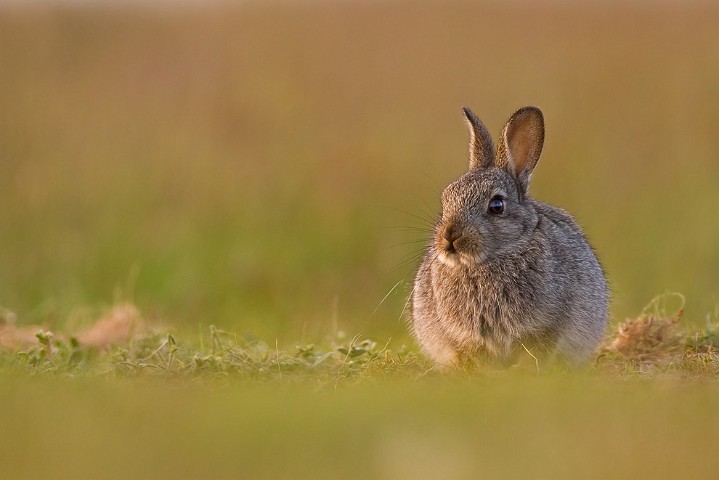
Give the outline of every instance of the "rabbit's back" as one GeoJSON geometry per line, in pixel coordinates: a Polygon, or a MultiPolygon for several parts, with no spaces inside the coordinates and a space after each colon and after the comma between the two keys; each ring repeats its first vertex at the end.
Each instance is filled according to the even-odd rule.
{"type": "Polygon", "coordinates": [[[546,246],[550,252],[552,274],[547,276],[548,286],[557,294],[559,310],[564,313],[563,333],[558,339],[556,349],[559,354],[579,361],[584,360],[591,354],[601,340],[607,327],[609,303],[609,290],[604,272],[594,252],[578,224],[566,211],[548,204],[533,200],[539,219],[537,230],[546,240],[546,246]]]}

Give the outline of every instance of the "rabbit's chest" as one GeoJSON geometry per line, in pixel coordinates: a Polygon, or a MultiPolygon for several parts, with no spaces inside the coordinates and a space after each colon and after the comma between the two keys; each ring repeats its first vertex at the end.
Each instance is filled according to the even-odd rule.
{"type": "Polygon", "coordinates": [[[444,271],[435,276],[436,287],[435,292],[436,308],[446,333],[456,341],[470,348],[481,348],[497,353],[507,350],[514,341],[527,335],[533,330],[533,311],[531,307],[532,299],[536,294],[529,286],[517,281],[517,277],[502,278],[497,276],[496,272],[479,270],[470,275],[465,272],[444,271]]]}

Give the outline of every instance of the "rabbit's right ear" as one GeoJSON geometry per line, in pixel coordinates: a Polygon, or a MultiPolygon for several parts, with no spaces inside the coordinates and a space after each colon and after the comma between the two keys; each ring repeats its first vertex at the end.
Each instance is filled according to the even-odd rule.
{"type": "Polygon", "coordinates": [[[494,165],[495,161],[495,151],[493,142],[489,133],[486,128],[478,118],[473,113],[469,108],[463,106],[463,111],[468,125],[470,134],[469,155],[469,169],[472,170],[478,168],[488,168],[494,165]]]}
{"type": "Polygon", "coordinates": [[[497,166],[505,169],[515,176],[522,188],[522,193],[526,193],[532,172],[539,160],[542,151],[544,139],[544,121],[542,111],[535,107],[528,106],[520,109],[512,115],[503,130],[497,156],[497,166]]]}

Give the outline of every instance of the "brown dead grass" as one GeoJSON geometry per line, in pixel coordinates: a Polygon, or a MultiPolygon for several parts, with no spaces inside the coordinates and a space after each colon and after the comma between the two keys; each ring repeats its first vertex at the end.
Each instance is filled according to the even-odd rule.
{"type": "Polygon", "coordinates": [[[650,302],[636,318],[628,319],[619,325],[608,346],[604,348],[602,352],[615,353],[626,359],[642,361],[658,361],[666,356],[675,354],[682,349],[682,337],[678,328],[678,323],[683,314],[685,301],[683,296],[679,294],[671,294],[657,297],[650,302]],[[676,296],[680,300],[681,306],[671,314],[667,314],[665,303],[670,296],[676,296]]]}
{"type": "MultiPolygon", "coordinates": [[[[133,304],[125,303],[114,307],[106,314],[95,321],[90,327],[73,334],[54,336],[57,341],[66,341],[70,338],[74,338],[80,346],[99,350],[104,349],[112,345],[116,345],[128,342],[137,333],[144,330],[139,311],[133,304]]],[[[19,350],[41,345],[37,334],[46,333],[45,327],[39,325],[19,327],[15,326],[15,315],[7,314],[0,317],[0,348],[8,350],[19,350]]]]}
{"type": "Polygon", "coordinates": [[[596,363],[600,369],[621,374],[641,374],[674,373],[686,375],[710,375],[715,376],[719,374],[719,336],[716,321],[708,321],[705,329],[692,331],[681,327],[680,321],[684,313],[685,298],[676,292],[655,297],[643,310],[639,316],[627,320],[619,325],[616,330],[608,339],[605,346],[600,350],[596,363]],[[668,307],[670,303],[679,301],[679,305],[673,309],[668,307]]]}
{"type": "Polygon", "coordinates": [[[125,343],[131,339],[135,333],[141,329],[140,318],[140,312],[134,305],[127,303],[118,306],[114,308],[106,315],[97,320],[95,323],[88,328],[76,334],[75,337],[80,345],[86,346],[91,348],[102,349],[110,345],[125,343]]]}

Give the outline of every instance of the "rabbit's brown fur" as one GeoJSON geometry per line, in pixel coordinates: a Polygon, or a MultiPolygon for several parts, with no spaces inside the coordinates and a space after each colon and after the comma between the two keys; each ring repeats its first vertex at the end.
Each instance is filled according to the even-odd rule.
{"type": "Polygon", "coordinates": [[[541,153],[544,137],[544,123],[541,111],[534,107],[525,107],[517,111],[506,124],[496,151],[487,130],[470,110],[464,110],[470,130],[470,170],[445,189],[442,195],[442,212],[436,224],[433,238],[416,275],[413,293],[412,330],[425,353],[441,365],[449,366],[476,359],[510,364],[519,352],[526,349],[541,358],[561,358],[573,364],[580,364],[590,356],[602,339],[607,324],[609,292],[603,271],[580,228],[567,212],[528,197],[529,179],[541,153]]]}

